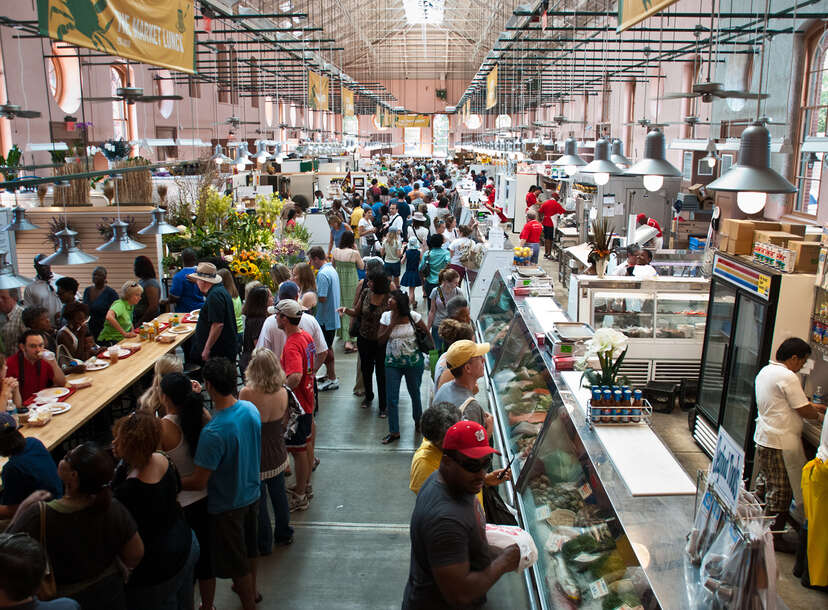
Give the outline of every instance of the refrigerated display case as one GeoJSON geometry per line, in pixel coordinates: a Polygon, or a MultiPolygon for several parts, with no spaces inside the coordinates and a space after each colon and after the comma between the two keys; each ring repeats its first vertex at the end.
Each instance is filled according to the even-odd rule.
{"type": "Polygon", "coordinates": [[[679,382],[685,378],[697,379],[706,322],[710,281],[704,278],[660,277],[645,280],[627,276],[608,276],[601,278],[594,276],[572,275],[567,312],[571,319],[589,324],[595,329],[612,328],[624,333],[629,339],[629,349],[622,370],[633,382],[642,385],[648,381],[679,382]]]}
{"type": "Polygon", "coordinates": [[[510,325],[517,312],[512,293],[500,273],[495,273],[484,301],[477,316],[472,316],[476,321],[477,333],[481,340],[490,344],[490,350],[486,356],[488,371],[492,371],[499,355],[510,325]]]}
{"type": "Polygon", "coordinates": [[[781,342],[790,337],[808,338],[814,294],[814,274],[785,274],[763,265],[755,264],[745,257],[715,253],[701,363],[699,393],[691,424],[694,439],[709,456],[714,454],[719,428],[723,429],[745,449],[745,477],[751,477],[754,449],[753,434],[757,414],[754,391],[754,380],[757,373],[772,357],[781,342]]]}

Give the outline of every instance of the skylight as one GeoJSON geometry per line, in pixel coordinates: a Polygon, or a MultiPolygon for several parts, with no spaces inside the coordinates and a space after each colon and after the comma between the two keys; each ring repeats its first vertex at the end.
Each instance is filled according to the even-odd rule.
{"type": "Polygon", "coordinates": [[[445,5],[445,0],[403,0],[403,5],[407,22],[411,24],[419,24],[438,25],[443,22],[445,5]]]}

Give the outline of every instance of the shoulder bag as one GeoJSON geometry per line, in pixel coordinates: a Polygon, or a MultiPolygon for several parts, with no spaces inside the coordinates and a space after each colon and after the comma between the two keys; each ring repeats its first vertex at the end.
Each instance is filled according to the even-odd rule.
{"type": "Polygon", "coordinates": [[[435,344],[430,332],[426,329],[424,329],[414,322],[409,314],[409,321],[414,331],[417,345],[418,351],[426,354],[435,349],[435,344]]]}
{"type": "Polygon", "coordinates": [[[352,337],[358,337],[360,328],[363,303],[365,298],[367,277],[363,280],[363,284],[355,309],[355,316],[352,317],[349,327],[349,335],[352,337]]]}
{"type": "Polygon", "coordinates": [[[430,265],[430,250],[424,254],[424,262],[422,266],[419,271],[423,284],[427,284],[431,272],[430,265]]]}
{"type": "Polygon", "coordinates": [[[57,595],[57,586],[47,548],[46,541],[46,502],[39,502],[40,520],[40,532],[39,541],[42,547],[46,561],[46,566],[43,579],[37,591],[37,597],[41,600],[49,600],[54,599],[57,595]]]}
{"type": "Polygon", "coordinates": [[[304,414],[304,410],[292,390],[286,385],[284,385],[288,398],[288,403],[285,416],[284,437],[286,441],[291,441],[295,436],[298,428],[300,416],[304,414]]]}

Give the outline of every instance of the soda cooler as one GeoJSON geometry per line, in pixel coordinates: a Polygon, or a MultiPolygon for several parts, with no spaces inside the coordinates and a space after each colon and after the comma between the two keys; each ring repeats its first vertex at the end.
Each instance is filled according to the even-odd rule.
{"type": "Polygon", "coordinates": [[[754,449],[753,434],[757,415],[754,388],[755,374],[772,359],[781,342],[790,337],[800,337],[808,341],[814,290],[815,275],[782,273],[768,266],[753,263],[749,258],[717,253],[714,260],[702,354],[699,389],[696,407],[690,418],[690,426],[695,440],[709,456],[713,456],[719,429],[723,429],[745,448],[747,479],[751,474],[754,449]]]}

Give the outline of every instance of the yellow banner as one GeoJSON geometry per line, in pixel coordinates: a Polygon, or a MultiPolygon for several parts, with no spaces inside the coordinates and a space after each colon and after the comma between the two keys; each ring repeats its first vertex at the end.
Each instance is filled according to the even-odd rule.
{"type": "Polygon", "coordinates": [[[470,116],[471,116],[470,99],[468,99],[465,104],[465,118],[464,122],[467,121],[470,116]]]}
{"type": "Polygon", "coordinates": [[[403,114],[401,115],[396,115],[395,127],[399,128],[414,127],[431,127],[431,120],[428,115],[414,114],[403,114]]]}
{"type": "Polygon", "coordinates": [[[487,76],[486,83],[486,109],[489,109],[493,107],[497,104],[497,94],[498,72],[498,66],[496,65],[487,76]]]}
{"type": "Polygon", "coordinates": [[[191,0],[52,0],[37,0],[39,31],[44,36],[108,54],[189,73],[195,73],[194,34],[194,8],[191,0]]]}
{"type": "Polygon", "coordinates": [[[308,106],[314,110],[329,110],[328,102],[329,94],[329,79],[308,69],[308,106]]]}
{"type": "Polygon", "coordinates": [[[621,32],[635,25],[648,17],[658,13],[678,0],[619,0],[618,5],[618,19],[617,32],[621,32]]]}
{"type": "Polygon", "coordinates": [[[343,88],[341,93],[342,103],[342,116],[355,116],[354,93],[348,89],[343,88]]]}

